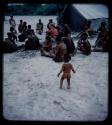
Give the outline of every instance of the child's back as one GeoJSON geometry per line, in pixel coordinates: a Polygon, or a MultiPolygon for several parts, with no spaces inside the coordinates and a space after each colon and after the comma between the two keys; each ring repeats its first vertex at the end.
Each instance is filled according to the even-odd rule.
{"type": "Polygon", "coordinates": [[[70,63],[64,63],[63,66],[63,72],[66,73],[70,73],[71,71],[72,70],[73,70],[72,64],[70,63]]]}
{"type": "Polygon", "coordinates": [[[70,73],[72,69],[73,73],[75,73],[75,71],[71,63],[64,63],[62,66],[62,67],[59,73],[58,72],[58,77],[62,71],[63,73],[62,77],[61,75],[60,84],[60,88],[62,88],[63,80],[66,79],[67,79],[68,87],[66,88],[70,89],[70,82],[71,74],[70,73]]]}

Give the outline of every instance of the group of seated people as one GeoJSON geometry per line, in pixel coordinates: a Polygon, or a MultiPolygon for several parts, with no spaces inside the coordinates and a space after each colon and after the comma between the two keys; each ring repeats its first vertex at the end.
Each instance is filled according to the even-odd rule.
{"type": "MultiPolygon", "coordinates": [[[[31,25],[28,25],[27,27],[27,22],[23,22],[23,20],[20,20],[20,24],[18,26],[18,30],[19,34],[17,37],[17,32],[15,28],[15,27],[10,24],[11,28],[10,26],[10,30],[7,34],[7,38],[2,42],[2,52],[12,52],[16,51],[22,47],[23,48],[26,50],[28,49],[32,50],[35,49],[39,49],[41,47],[41,43],[40,45],[39,40],[37,36],[36,36],[34,31],[31,27],[31,25]],[[20,42],[25,42],[25,46],[23,43],[21,46],[18,46],[16,42],[17,42],[17,40],[18,38],[20,42]]],[[[11,16],[11,19],[10,20],[13,18],[11,16]]],[[[8,21],[10,22],[12,21],[8,21]]]]}
{"type": "MultiPolygon", "coordinates": [[[[36,35],[34,31],[31,27],[31,25],[26,26],[26,21],[25,23],[22,23],[24,24],[22,29],[21,27],[21,30],[19,32],[21,31],[21,33],[18,37],[20,42],[25,41],[25,50],[29,50],[38,49],[42,46],[41,45],[39,41],[39,39],[36,35]]],[[[19,26],[18,29],[20,29],[19,26]]]]}
{"type": "MultiPolygon", "coordinates": [[[[95,45],[93,46],[91,46],[90,42],[88,40],[88,36],[92,36],[94,33],[92,29],[91,27],[90,29],[90,25],[88,26],[89,25],[85,25],[84,29],[85,30],[78,34],[79,39],[78,44],[78,45],[77,49],[81,51],[85,54],[87,54],[87,55],[91,53],[91,51],[96,52],[103,52],[107,51],[105,52],[109,51],[109,32],[107,28],[106,29],[106,24],[103,20],[103,23],[102,21],[98,30],[98,33],[96,34],[97,36],[97,40],[96,38],[95,45]]],[[[91,24],[89,23],[91,22],[87,23],[87,24],[91,24]]]]}
{"type": "Polygon", "coordinates": [[[50,57],[53,58],[54,61],[59,62],[63,61],[65,55],[69,58],[67,59],[71,59],[71,54],[72,56],[74,52],[75,53],[76,48],[74,43],[71,37],[71,31],[68,25],[66,23],[63,27],[60,25],[55,26],[55,24],[51,23],[50,23],[47,25],[48,29],[46,32],[46,36],[45,41],[42,46],[41,51],[41,55],[44,56],[50,57]]]}
{"type": "MultiPolygon", "coordinates": [[[[76,48],[72,38],[71,37],[71,31],[70,27],[66,24],[60,25],[61,24],[56,25],[54,24],[52,19],[50,19],[47,25],[47,29],[46,33],[45,40],[44,42],[40,44],[39,39],[35,34],[34,30],[32,29],[31,25],[27,25],[27,22],[23,22],[23,20],[20,20],[20,24],[18,26],[18,30],[19,34],[17,38],[17,32],[14,27],[10,27],[10,32],[7,33],[8,36],[3,43],[3,51],[7,51],[7,49],[9,45],[11,49],[12,47],[12,51],[15,51],[23,47],[26,49],[24,50],[31,50],[35,49],[40,50],[41,55],[44,56],[48,57],[53,58],[54,61],[59,62],[63,61],[64,56],[66,55],[70,61],[72,55],[76,54],[77,50],[81,51],[83,54],[88,55],[92,52],[90,51],[108,51],[108,46],[109,38],[108,31],[105,27],[105,22],[102,22],[98,32],[97,39],[93,48],[88,40],[88,36],[91,36],[93,31],[90,27],[91,22],[88,22],[86,26],[84,28],[85,30],[78,35],[79,39],[77,43],[77,47],[76,48]],[[16,42],[17,40],[18,38],[20,42],[25,42],[25,46],[24,44],[21,46],[17,46],[16,42]],[[98,48],[101,47],[100,49],[98,48]]],[[[39,21],[36,26],[36,32],[41,35],[43,32],[43,24],[40,18],[39,21]]]]}
{"type": "MultiPolygon", "coordinates": [[[[2,43],[1,41],[2,46],[1,51],[4,53],[8,53],[16,51],[22,48],[23,47],[25,46],[23,44],[19,46],[15,43],[15,39],[17,39],[17,38],[13,33],[9,32],[7,34],[7,38],[5,38],[5,39],[2,43]]],[[[12,28],[11,27],[11,29],[12,29],[12,28]]]]}
{"type": "Polygon", "coordinates": [[[91,45],[89,41],[88,40],[88,35],[85,31],[80,34],[78,44],[77,42],[77,46],[76,48],[72,38],[71,37],[71,30],[67,24],[55,26],[52,23],[49,27],[49,30],[47,32],[46,36],[47,36],[44,44],[42,50],[41,48],[41,52],[42,56],[47,56],[52,58],[56,61],[62,61],[65,53],[67,55],[70,60],[71,58],[71,56],[75,54],[77,51],[78,50],[82,52],[84,54],[89,55],[91,52],[91,45]],[[54,44],[54,45],[51,44],[55,43],[54,44]],[[49,47],[49,52],[48,50],[49,47]],[[46,49],[47,47],[47,51],[46,49]]]}

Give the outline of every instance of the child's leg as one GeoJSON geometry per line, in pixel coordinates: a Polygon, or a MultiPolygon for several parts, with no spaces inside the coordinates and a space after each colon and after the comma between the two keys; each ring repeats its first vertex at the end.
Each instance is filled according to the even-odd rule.
{"type": "Polygon", "coordinates": [[[62,90],[63,80],[65,79],[61,78],[60,81],[60,87],[62,90]]]}
{"type": "Polygon", "coordinates": [[[67,78],[68,87],[66,88],[70,89],[70,78],[67,78]]]}

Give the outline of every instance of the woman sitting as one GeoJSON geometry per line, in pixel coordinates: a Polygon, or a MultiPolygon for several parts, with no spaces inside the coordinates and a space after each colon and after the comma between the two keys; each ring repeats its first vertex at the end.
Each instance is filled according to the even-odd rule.
{"type": "Polygon", "coordinates": [[[49,27],[49,31],[48,29],[47,33],[50,34],[51,39],[54,43],[58,34],[58,31],[54,24],[50,24],[49,27]]]}
{"type": "Polygon", "coordinates": [[[79,50],[84,54],[89,55],[91,52],[91,46],[88,40],[87,39],[88,35],[84,32],[81,36],[79,42],[78,40],[78,44],[77,49],[79,50]]]}
{"type": "Polygon", "coordinates": [[[50,52],[52,49],[51,38],[48,36],[46,36],[46,38],[42,48],[41,49],[41,55],[44,56],[48,56],[49,55],[50,57],[50,52]]]}

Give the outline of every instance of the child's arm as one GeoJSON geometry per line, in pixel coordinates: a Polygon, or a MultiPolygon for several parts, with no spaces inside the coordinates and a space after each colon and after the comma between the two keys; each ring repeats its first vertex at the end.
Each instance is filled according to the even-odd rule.
{"type": "Polygon", "coordinates": [[[61,74],[62,70],[61,68],[61,71],[57,74],[58,78],[60,74],[61,74]]]}
{"type": "Polygon", "coordinates": [[[59,78],[59,76],[63,71],[63,65],[60,71],[57,75],[59,78]]]}
{"type": "Polygon", "coordinates": [[[73,66],[72,65],[72,69],[73,73],[77,73],[76,72],[73,66]]]}

